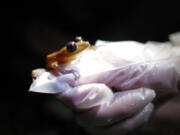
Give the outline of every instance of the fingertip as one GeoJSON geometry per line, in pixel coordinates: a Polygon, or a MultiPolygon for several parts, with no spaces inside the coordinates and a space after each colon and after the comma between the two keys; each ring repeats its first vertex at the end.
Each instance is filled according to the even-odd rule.
{"type": "Polygon", "coordinates": [[[150,94],[151,94],[153,98],[157,95],[156,94],[154,90],[152,89],[146,88],[146,89],[149,93],[150,94]]]}
{"type": "Polygon", "coordinates": [[[156,94],[154,90],[147,88],[142,88],[143,92],[143,96],[148,99],[153,100],[155,98],[156,94]]]}
{"type": "Polygon", "coordinates": [[[150,103],[145,106],[145,110],[151,110],[151,112],[154,108],[154,107],[153,103],[150,103]]]}
{"type": "Polygon", "coordinates": [[[150,104],[146,105],[142,112],[142,113],[146,114],[144,117],[144,121],[145,123],[149,121],[147,120],[149,120],[152,113],[154,109],[154,105],[152,103],[148,103],[150,104]]]}
{"type": "Polygon", "coordinates": [[[132,92],[130,91],[128,91],[132,93],[133,96],[134,94],[134,99],[136,99],[141,102],[142,102],[146,103],[144,102],[149,103],[150,102],[155,98],[156,94],[154,91],[154,90],[147,88],[138,88],[140,89],[132,90],[132,92]]]}

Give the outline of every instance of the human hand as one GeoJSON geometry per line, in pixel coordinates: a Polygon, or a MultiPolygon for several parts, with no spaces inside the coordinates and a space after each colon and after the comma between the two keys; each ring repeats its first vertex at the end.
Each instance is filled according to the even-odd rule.
{"type": "MultiPolygon", "coordinates": [[[[122,78],[126,81],[116,85],[120,86],[121,91],[126,91],[128,93],[132,93],[131,89],[136,89],[139,87],[147,87],[155,90],[157,94],[156,103],[157,106],[154,115],[153,114],[155,120],[162,117],[165,121],[172,118],[171,115],[167,115],[169,103],[163,106],[159,104],[160,101],[165,99],[166,102],[167,99],[172,97],[178,93],[179,70],[177,69],[179,65],[180,60],[170,57],[174,50],[172,46],[165,46],[165,48],[161,45],[157,45],[158,47],[153,46],[156,43],[149,43],[148,47],[144,49],[145,52],[150,51],[156,51],[156,57],[148,56],[148,53],[145,53],[144,57],[149,57],[150,61],[146,63],[135,64],[128,67],[118,73],[114,72],[116,74],[116,78],[122,78]],[[161,56],[162,58],[164,54],[167,59],[161,61],[161,56]],[[157,54],[161,49],[162,54],[158,55],[157,54]],[[164,118],[163,116],[164,113],[164,118]]],[[[111,120],[107,123],[104,121],[108,119],[104,116],[102,119],[101,113],[97,116],[98,111],[99,113],[99,108],[106,110],[107,111],[102,114],[107,113],[108,115],[110,109],[114,110],[109,106],[113,106],[112,101],[121,100],[117,98],[116,93],[114,99],[116,100],[112,100],[107,107],[106,103],[97,107],[91,109],[82,113],[78,114],[77,121],[78,119],[79,124],[83,126],[87,130],[90,132],[94,132],[98,134],[102,133],[107,134],[126,133],[130,131],[146,121],[140,121],[137,124],[133,118],[129,120],[128,118],[122,121],[120,118],[118,122],[111,120]],[[123,123],[134,123],[133,125],[125,124],[123,123]],[[126,121],[132,121],[130,122],[124,122],[126,121]],[[102,124],[97,124],[100,122],[102,124]]],[[[151,109],[147,109],[146,115],[142,117],[149,117],[152,111],[152,106],[151,104],[151,109]]],[[[118,114],[115,114],[115,117],[121,115],[122,108],[119,108],[120,110],[118,114]]],[[[86,84],[91,78],[87,79],[81,81],[86,84]]],[[[70,96],[77,95],[75,96],[79,95],[74,93],[70,96]]],[[[124,106],[125,104],[118,105],[116,106],[124,106]]],[[[84,105],[89,108],[94,105],[88,106],[84,105]]],[[[114,116],[111,115],[112,120],[114,116]]],[[[128,98],[126,102],[128,104],[128,98]]],[[[175,114],[176,118],[174,119],[175,121],[177,117],[175,114]]],[[[135,104],[138,106],[139,103],[135,104]]],[[[95,102],[101,104],[103,103],[95,102]]],[[[79,98],[75,98],[76,100],[79,98]]],[[[114,82],[111,83],[115,84],[114,82]]],[[[124,92],[117,92],[122,93],[124,92]]],[[[148,103],[147,108],[149,104],[148,103]]],[[[92,87],[95,88],[97,87],[92,87]]]]}
{"type": "Polygon", "coordinates": [[[125,134],[129,132],[147,122],[153,110],[153,104],[150,102],[155,98],[155,93],[153,90],[146,88],[142,88],[121,92],[117,92],[113,93],[106,85],[102,84],[89,84],[77,87],[69,91],[65,91],[57,96],[76,111],[76,118],[78,123],[88,132],[92,134],[97,134],[106,135],[110,134],[112,135],[121,134],[119,135],[125,134]]]}
{"type": "Polygon", "coordinates": [[[179,72],[180,62],[179,56],[180,48],[179,46],[173,46],[169,43],[165,43],[161,44],[152,42],[145,46],[137,42],[130,41],[132,42],[101,42],[102,46],[98,47],[98,44],[96,50],[92,50],[94,53],[85,52],[83,56],[77,58],[76,62],[65,66],[60,66],[61,75],[56,77],[47,72],[37,79],[31,90],[36,92],[55,93],[59,93],[59,98],[71,107],[71,109],[76,110],[78,123],[86,128],[86,130],[104,134],[111,132],[115,134],[119,134],[118,132],[124,134],[145,122],[149,117],[153,109],[151,102],[156,94],[149,89],[154,89],[157,94],[156,100],[159,101],[168,97],[176,95],[178,92],[179,72]],[[94,65],[99,64],[98,68],[94,65]],[[80,74],[77,78],[76,73],[80,74]],[[41,81],[41,78],[44,82],[44,85],[41,81]],[[130,47],[133,51],[129,51],[130,47]],[[112,57],[108,57],[110,53],[112,57]],[[109,45],[102,45],[107,43],[109,45]],[[112,110],[112,112],[108,111],[112,110]],[[40,84],[42,85],[35,85],[40,84]]]}

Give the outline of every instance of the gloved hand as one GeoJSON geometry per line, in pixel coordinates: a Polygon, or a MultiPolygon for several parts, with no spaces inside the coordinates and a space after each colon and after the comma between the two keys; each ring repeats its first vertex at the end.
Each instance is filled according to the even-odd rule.
{"type": "MultiPolygon", "coordinates": [[[[117,135],[125,134],[147,122],[153,110],[153,104],[151,103],[155,96],[155,91],[157,94],[157,98],[156,96],[157,103],[165,99],[172,97],[178,93],[179,75],[180,60],[178,54],[179,50],[179,46],[173,46],[168,43],[164,43],[162,44],[154,42],[148,42],[146,46],[143,51],[143,58],[150,60],[146,63],[136,63],[131,65],[127,68],[125,68],[118,73],[115,70],[116,77],[123,80],[121,84],[119,84],[121,91],[116,89],[113,93],[106,85],[99,83],[89,83],[88,81],[92,78],[82,80],[82,84],[85,84],[68,91],[63,92],[59,96],[59,98],[67,103],[76,110],[77,122],[83,127],[90,133],[95,134],[110,135],[108,134],[114,135],[119,134],[117,135]],[[151,56],[151,51],[153,53],[151,56]],[[86,84],[87,82],[90,84],[86,84]]],[[[168,119],[167,115],[172,117],[172,115],[167,114],[169,106],[170,106],[172,102],[168,103],[164,105],[157,105],[158,107],[155,114],[153,115],[155,120],[158,118],[168,119]]],[[[117,79],[110,82],[115,85],[117,79]]],[[[113,76],[112,71],[111,74],[113,76]]],[[[98,76],[102,76],[101,74],[98,76]]],[[[177,119],[177,115],[175,115],[177,119]]],[[[177,104],[176,107],[177,110],[177,104]]]]}
{"type": "MultiPolygon", "coordinates": [[[[78,123],[86,129],[89,132],[93,134],[125,134],[134,129],[147,122],[153,110],[152,100],[154,99],[155,95],[158,102],[177,94],[178,92],[178,88],[180,68],[180,46],[173,46],[170,42],[164,43],[149,42],[148,45],[143,45],[137,42],[105,42],[101,41],[96,44],[102,44],[103,46],[93,52],[86,52],[89,54],[82,56],[73,64],[65,65],[64,73],[57,77],[51,75],[47,72],[39,77],[32,86],[31,90],[36,92],[55,93],[59,92],[58,98],[68,104],[71,109],[75,110],[78,123]],[[80,77],[76,77],[74,70],[79,73],[80,77]],[[95,67],[97,63],[99,66],[95,67]],[[67,70],[68,68],[73,70],[67,70]]],[[[59,68],[62,70],[63,66],[59,68]]]]}
{"type": "Polygon", "coordinates": [[[153,104],[150,102],[155,98],[155,93],[153,90],[146,88],[140,88],[132,90],[121,92],[117,92],[113,93],[106,85],[102,84],[89,84],[80,86],[73,89],[65,92],[59,95],[58,98],[59,98],[70,105],[76,111],[76,115],[77,121],[84,129],[90,133],[100,135],[120,135],[125,134],[134,129],[147,122],[153,110],[153,104]],[[97,106],[95,104],[103,104],[97,106]],[[84,109],[87,108],[89,109],[84,109]]]}

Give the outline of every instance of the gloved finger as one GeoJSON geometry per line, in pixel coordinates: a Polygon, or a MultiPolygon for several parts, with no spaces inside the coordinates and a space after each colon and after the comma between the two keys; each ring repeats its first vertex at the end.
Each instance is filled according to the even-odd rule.
{"type": "Polygon", "coordinates": [[[65,91],[57,95],[60,99],[72,107],[76,110],[82,110],[87,109],[104,104],[108,102],[113,99],[114,95],[111,89],[105,85],[103,84],[97,83],[93,83],[91,84],[87,84],[78,86],[71,89],[65,91]]]}
{"type": "Polygon", "coordinates": [[[129,117],[136,113],[153,100],[155,96],[155,92],[153,90],[145,88],[139,88],[139,89],[121,92],[117,92],[114,97],[113,99],[106,103],[94,108],[92,108],[89,110],[81,113],[77,115],[77,121],[83,126],[102,126],[111,124],[129,117]]]}
{"type": "Polygon", "coordinates": [[[100,127],[88,127],[84,129],[91,134],[96,135],[123,135],[127,133],[140,126],[148,121],[150,117],[154,107],[152,103],[150,103],[144,107],[140,112],[135,115],[134,115],[130,118],[120,122],[114,124],[110,126],[100,127]]]}
{"type": "Polygon", "coordinates": [[[178,91],[178,81],[180,81],[180,77],[177,71],[172,63],[167,64],[167,61],[158,61],[160,62],[153,63],[150,65],[146,64],[142,65],[132,65],[118,73],[116,71],[115,74],[116,74],[115,79],[108,84],[111,86],[117,86],[116,88],[120,89],[121,90],[127,90],[135,88],[144,87],[150,88],[156,91],[157,96],[160,97],[164,97],[170,94],[173,95],[177,93],[178,91]],[[120,80],[120,84],[119,82],[120,80]]]}

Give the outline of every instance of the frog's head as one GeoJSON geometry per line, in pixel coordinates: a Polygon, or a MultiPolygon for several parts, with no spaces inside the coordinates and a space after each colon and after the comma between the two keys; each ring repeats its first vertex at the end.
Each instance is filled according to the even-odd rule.
{"type": "Polygon", "coordinates": [[[65,64],[69,62],[70,62],[76,58],[77,54],[78,54],[85,50],[86,49],[90,48],[91,44],[90,46],[89,42],[85,41],[82,40],[81,37],[77,37],[75,41],[70,41],[72,42],[67,43],[67,45],[58,51],[56,52],[50,53],[52,54],[47,55],[46,59],[47,61],[47,67],[53,69],[51,68],[56,68],[57,66],[61,64],[65,64]]]}

